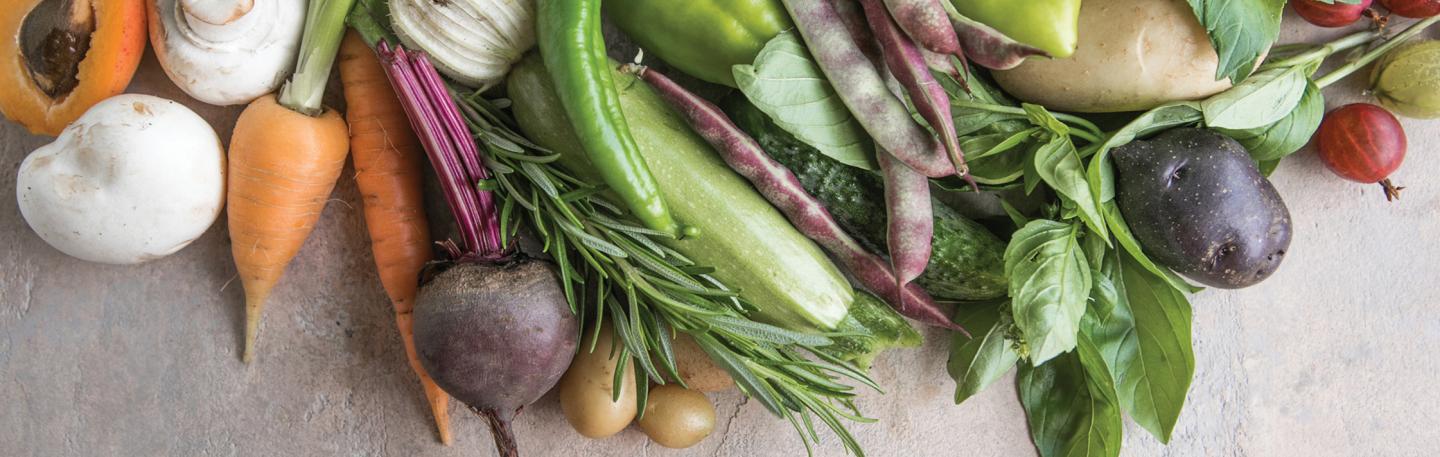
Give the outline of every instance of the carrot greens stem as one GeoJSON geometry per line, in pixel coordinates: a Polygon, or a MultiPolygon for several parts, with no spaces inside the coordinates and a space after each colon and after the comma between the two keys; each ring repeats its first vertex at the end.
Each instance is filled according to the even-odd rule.
{"type": "Polygon", "coordinates": [[[339,47],[344,35],[346,17],[354,4],[355,0],[311,0],[308,6],[303,34],[295,72],[282,89],[279,99],[280,104],[292,110],[311,116],[319,115],[323,111],[322,100],[339,47]]]}

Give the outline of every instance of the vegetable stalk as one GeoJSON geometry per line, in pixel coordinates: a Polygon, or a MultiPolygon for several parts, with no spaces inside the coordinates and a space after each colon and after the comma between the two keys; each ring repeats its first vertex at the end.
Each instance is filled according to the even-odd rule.
{"type": "Polygon", "coordinates": [[[323,111],[322,99],[345,29],[345,18],[356,0],[310,0],[295,73],[282,89],[279,99],[280,104],[292,110],[311,116],[319,115],[323,111]]]}
{"type": "MultiPolygon", "coordinates": [[[[881,257],[867,251],[838,225],[829,212],[816,198],[806,191],[793,173],[768,155],[756,141],[740,129],[715,105],[680,86],[659,72],[642,67],[627,64],[625,71],[635,74],[655,88],[686,120],[697,133],[712,145],[730,167],[748,180],[804,234],[835,256],[863,287],[884,297],[902,314],[931,325],[962,331],[921,288],[910,283],[913,277],[905,278],[890,268],[881,257]]],[[[925,257],[928,261],[930,235],[906,231],[905,236],[924,240],[925,257]]],[[[919,181],[928,187],[928,181],[920,176],[919,181]]],[[[929,209],[929,198],[920,200],[929,209]]],[[[922,271],[926,262],[920,262],[922,271]]]]}
{"type": "Polygon", "coordinates": [[[494,193],[486,188],[491,178],[475,142],[471,139],[459,109],[440,76],[424,53],[410,52],[399,46],[392,49],[383,41],[378,47],[393,86],[439,177],[447,202],[458,225],[464,247],[458,258],[475,260],[498,261],[508,255],[499,226],[499,214],[494,193]]]}
{"type": "Polygon", "coordinates": [[[1348,62],[1342,66],[1315,80],[1317,86],[1324,88],[1339,81],[1353,73],[1369,65],[1405,42],[1418,35],[1427,28],[1440,21],[1440,16],[1436,16],[1414,23],[1401,32],[1390,38],[1384,43],[1368,51],[1360,57],[1348,62]]]}

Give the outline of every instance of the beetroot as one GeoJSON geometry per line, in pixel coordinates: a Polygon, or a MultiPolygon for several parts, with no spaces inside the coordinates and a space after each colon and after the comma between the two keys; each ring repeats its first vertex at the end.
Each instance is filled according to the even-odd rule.
{"type": "Polygon", "coordinates": [[[579,327],[553,270],[545,263],[515,253],[503,242],[494,194],[480,184],[491,178],[485,163],[442,79],[424,54],[390,49],[383,42],[379,48],[390,80],[441,181],[445,196],[459,229],[462,246],[444,243],[450,259],[431,268],[440,271],[423,284],[414,307],[414,339],[420,362],[439,387],[483,417],[490,426],[497,450],[502,457],[519,455],[510,424],[523,407],[534,402],[558,382],[578,347],[579,327]]]}

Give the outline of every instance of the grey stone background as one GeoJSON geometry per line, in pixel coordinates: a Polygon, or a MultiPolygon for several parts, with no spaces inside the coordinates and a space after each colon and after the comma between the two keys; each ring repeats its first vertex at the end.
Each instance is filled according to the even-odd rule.
{"type": "MultiPolygon", "coordinates": [[[[134,267],[101,266],[71,259],[48,247],[26,227],[14,202],[15,173],[23,156],[49,139],[27,135],[18,125],[0,121],[0,456],[282,456],[297,455],[484,456],[495,452],[480,420],[453,406],[456,443],[447,449],[436,442],[419,387],[405,362],[389,306],[375,276],[351,171],[345,172],[321,221],[270,301],[256,364],[239,363],[242,305],[223,220],[189,248],[162,260],[134,267]]],[[[1227,456],[1422,456],[1440,452],[1440,394],[1436,393],[1440,340],[1440,244],[1430,237],[1440,233],[1440,156],[1440,122],[1406,121],[1411,141],[1410,157],[1395,179],[1409,188],[1399,203],[1385,204],[1378,187],[1344,182],[1328,173],[1309,150],[1284,163],[1274,179],[1295,217],[1295,237],[1288,261],[1271,280],[1246,291],[1206,291],[1194,298],[1196,375],[1185,412],[1168,447],[1127,423],[1126,455],[1227,456]]],[[[858,402],[879,424],[851,426],[862,444],[874,456],[961,455],[994,456],[1034,455],[1010,378],[959,407],[951,403],[953,383],[944,372],[947,338],[932,331],[924,349],[892,352],[880,360],[872,375],[889,393],[867,393],[858,402]]],[[[713,394],[719,422],[714,435],[693,449],[677,451],[654,446],[634,427],[604,442],[582,439],[563,421],[553,394],[526,410],[515,427],[522,450],[530,456],[803,455],[805,451],[790,426],[733,392],[713,394]]],[[[202,106],[178,92],[149,57],[131,90],[181,100],[210,120],[225,139],[239,109],[202,106]]],[[[1317,30],[1290,18],[1285,42],[1336,37],[1343,31],[1317,30]]],[[[1331,107],[1364,99],[1358,78],[1328,92],[1331,107]]],[[[826,436],[816,455],[842,455],[836,440],[826,436]]]]}

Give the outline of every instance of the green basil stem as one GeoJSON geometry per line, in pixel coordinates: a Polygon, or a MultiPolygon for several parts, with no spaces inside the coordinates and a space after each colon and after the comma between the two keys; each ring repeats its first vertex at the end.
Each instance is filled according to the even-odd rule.
{"type": "MultiPolygon", "coordinates": [[[[1081,127],[1077,130],[1072,130],[1071,134],[1088,142],[1095,143],[1102,141],[1102,130],[1093,122],[1077,116],[1061,113],[1052,113],[1058,120],[1081,127]]],[[[1027,114],[1023,108],[973,101],[952,99],[950,104],[954,107],[979,110],[1012,115],[1018,118],[1026,118],[1027,114]]]]}
{"type": "Polygon", "coordinates": [[[1314,81],[1319,88],[1324,88],[1347,77],[1353,73],[1367,66],[1410,39],[1420,34],[1423,30],[1440,21],[1440,15],[1422,20],[1411,25],[1407,28],[1389,39],[1383,44],[1374,48],[1358,58],[1353,60],[1314,81]]]}
{"type": "Polygon", "coordinates": [[[345,28],[345,18],[356,0],[311,0],[308,7],[296,69],[291,78],[283,87],[278,101],[282,105],[294,111],[315,117],[323,112],[322,100],[345,28]]]}
{"type": "Polygon", "coordinates": [[[1378,31],[1366,31],[1349,35],[1322,46],[1316,46],[1305,44],[1300,46],[1303,52],[1283,59],[1266,62],[1257,72],[1276,68],[1286,68],[1306,64],[1323,60],[1334,54],[1368,44],[1382,36],[1378,31]]]}

